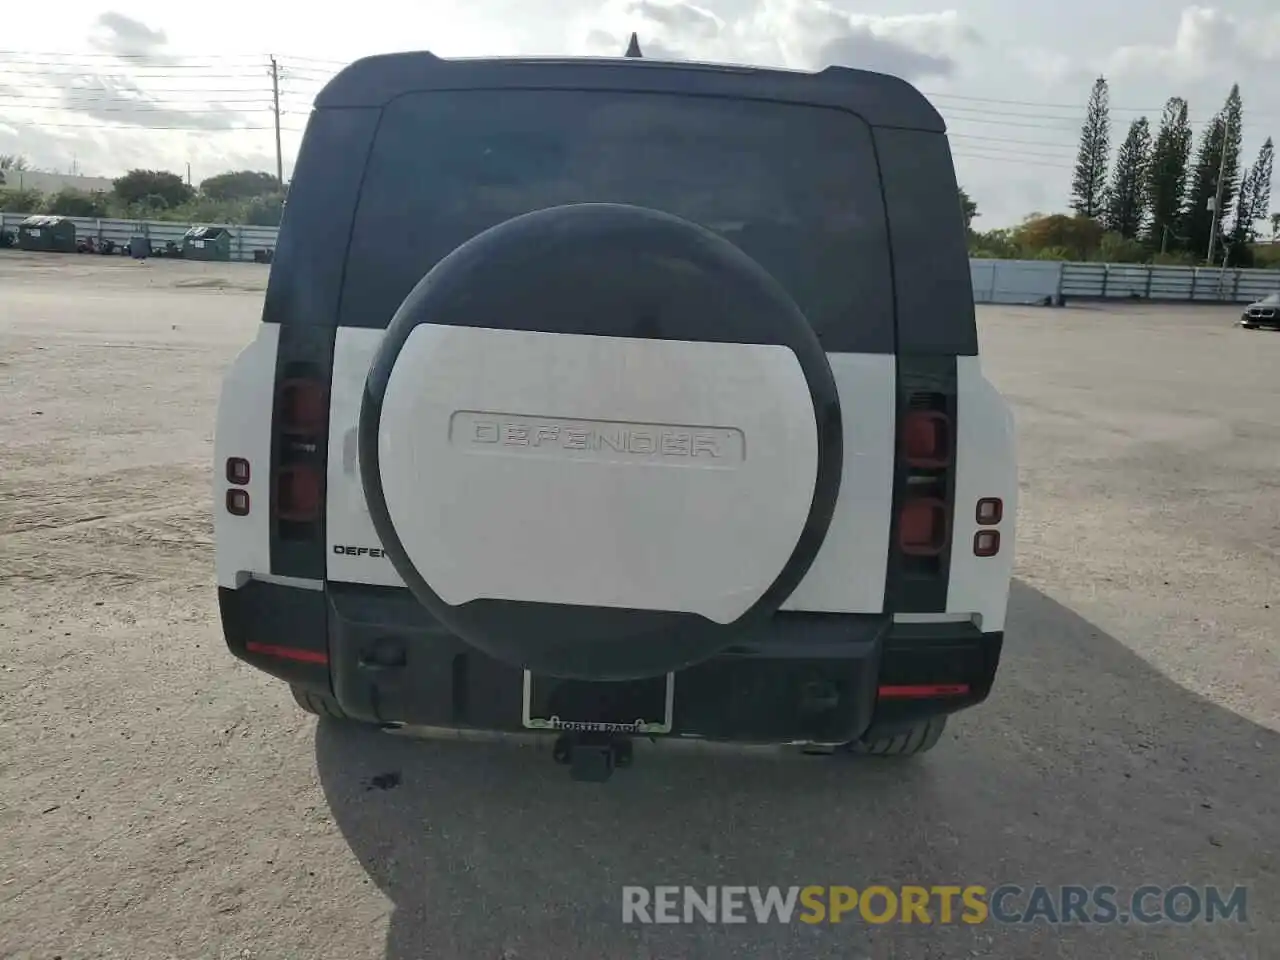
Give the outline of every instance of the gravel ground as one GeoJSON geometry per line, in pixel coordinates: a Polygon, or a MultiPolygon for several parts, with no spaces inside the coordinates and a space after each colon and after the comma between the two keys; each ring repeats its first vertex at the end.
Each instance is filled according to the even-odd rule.
{"type": "Polygon", "coordinates": [[[23,256],[0,255],[0,954],[3,958],[282,958],[515,960],[597,958],[1231,958],[1274,958],[1280,925],[1280,615],[1280,335],[1233,329],[1234,308],[982,309],[980,323],[987,370],[1018,410],[1023,505],[1005,659],[992,700],[953,723],[936,752],[897,767],[724,750],[652,750],[605,789],[570,782],[539,748],[376,734],[317,722],[295,709],[285,688],[233,660],[222,645],[214,605],[209,466],[219,372],[253,333],[266,275],[264,267],[23,256]],[[777,926],[622,926],[621,884],[871,884],[961,884],[1249,885],[1248,923],[1142,926],[777,926]]]}

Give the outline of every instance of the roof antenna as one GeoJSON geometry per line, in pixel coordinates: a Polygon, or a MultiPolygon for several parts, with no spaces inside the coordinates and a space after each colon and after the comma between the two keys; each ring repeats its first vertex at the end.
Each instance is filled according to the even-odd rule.
{"type": "Polygon", "coordinates": [[[627,58],[642,58],[642,54],[639,46],[637,33],[632,32],[627,49],[624,56],[627,58]]]}

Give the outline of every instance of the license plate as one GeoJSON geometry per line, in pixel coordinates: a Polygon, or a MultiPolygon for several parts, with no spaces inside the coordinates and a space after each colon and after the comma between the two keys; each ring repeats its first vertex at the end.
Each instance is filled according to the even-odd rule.
{"type": "Polygon", "coordinates": [[[523,687],[523,726],[535,730],[612,732],[634,734],[668,734],[672,728],[674,693],[674,674],[634,681],[580,681],[537,676],[525,671],[523,687]]]}

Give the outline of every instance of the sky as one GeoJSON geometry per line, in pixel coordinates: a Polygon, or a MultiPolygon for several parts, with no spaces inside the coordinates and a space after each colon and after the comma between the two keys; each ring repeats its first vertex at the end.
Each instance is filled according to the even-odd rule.
{"type": "Polygon", "coordinates": [[[1146,114],[1154,125],[1168,96],[1186,97],[1196,131],[1219,109],[1233,82],[1240,83],[1244,104],[1244,162],[1251,162],[1264,138],[1280,134],[1280,11],[1274,0],[1222,0],[1211,6],[1182,5],[1176,0],[1038,0],[969,0],[965,4],[916,0],[479,0],[363,0],[355,4],[305,6],[237,0],[197,3],[61,0],[57,3],[20,3],[5,11],[0,41],[0,154],[21,153],[40,169],[113,177],[132,167],[168,169],[198,181],[226,169],[275,169],[269,58],[279,62],[285,174],[287,178],[314,95],[342,65],[371,54],[426,48],[442,56],[620,54],[634,30],[646,56],[813,69],[834,64],[878,70],[907,78],[927,94],[946,120],[961,183],[978,203],[981,229],[1012,225],[1030,213],[1065,210],[1084,105],[1094,78],[1105,75],[1111,87],[1113,142],[1117,147],[1131,121],[1146,114]]]}

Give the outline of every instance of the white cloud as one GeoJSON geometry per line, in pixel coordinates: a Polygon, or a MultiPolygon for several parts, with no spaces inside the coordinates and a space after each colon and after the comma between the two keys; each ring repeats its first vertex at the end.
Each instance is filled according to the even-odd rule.
{"type": "Polygon", "coordinates": [[[895,74],[910,79],[951,76],[957,71],[959,54],[980,41],[976,32],[953,10],[935,13],[880,16],[847,12],[824,0],[757,0],[740,15],[728,20],[708,9],[682,0],[610,0],[601,10],[580,20],[574,52],[613,55],[621,53],[631,32],[638,32],[644,54],[657,58],[723,61],[808,69],[832,65],[845,65],[895,74]]]}
{"type": "Polygon", "coordinates": [[[1191,6],[1182,10],[1173,38],[1168,43],[1128,45],[1114,50],[1107,63],[1110,73],[1120,77],[1147,72],[1152,72],[1189,79],[1205,78],[1225,69],[1237,69],[1269,64],[1280,65],[1280,12],[1257,18],[1245,18],[1216,7],[1191,6]]]}
{"type": "Polygon", "coordinates": [[[84,38],[91,51],[58,59],[44,53],[20,54],[0,64],[0,153],[21,154],[41,168],[113,176],[133,167],[164,168],[182,172],[189,162],[197,179],[230,167],[274,168],[269,141],[261,134],[270,124],[268,83],[262,63],[227,61],[230,65],[207,69],[170,51],[166,31],[110,10],[93,17],[84,38]],[[257,88],[226,89],[247,80],[257,88]]]}
{"type": "Polygon", "coordinates": [[[1208,116],[1237,79],[1244,95],[1246,156],[1280,123],[1280,11],[1275,0],[1079,0],[1063,5],[1006,0],[740,0],[439,0],[409,5],[393,0],[363,0],[358,18],[340,10],[313,10],[302,32],[292,6],[249,0],[220,0],[217,17],[201,7],[148,0],[66,0],[58,4],[26,4],[20,17],[5,19],[5,49],[29,52],[0,61],[0,151],[25,154],[41,167],[115,176],[134,165],[184,172],[189,161],[195,181],[233,167],[275,170],[266,51],[276,51],[283,69],[285,171],[288,175],[311,98],[332,71],[358,57],[397,50],[430,49],[444,56],[584,53],[620,55],[632,30],[638,30],[645,55],[802,68],[838,63],[898,73],[932,94],[948,122],[962,181],[979,202],[985,228],[1015,222],[1030,209],[1059,209],[1066,200],[1076,138],[1089,86],[1100,73],[1110,78],[1117,129],[1140,110],[1155,112],[1169,95],[1187,96],[1196,121],[1208,116]]]}
{"type": "Polygon", "coordinates": [[[144,57],[159,52],[168,41],[164,31],[151,28],[140,21],[113,11],[107,11],[98,17],[89,36],[89,44],[98,51],[124,57],[144,57]]]}

